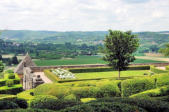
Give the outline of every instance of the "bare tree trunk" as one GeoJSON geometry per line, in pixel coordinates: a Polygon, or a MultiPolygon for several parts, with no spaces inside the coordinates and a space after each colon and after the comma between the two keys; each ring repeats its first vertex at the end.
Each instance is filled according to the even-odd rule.
{"type": "Polygon", "coordinates": [[[118,79],[120,79],[120,69],[119,72],[118,79]]]}

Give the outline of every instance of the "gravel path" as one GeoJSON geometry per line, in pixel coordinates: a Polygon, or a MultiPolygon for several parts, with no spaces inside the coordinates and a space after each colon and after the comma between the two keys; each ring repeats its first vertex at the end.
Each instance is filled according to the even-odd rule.
{"type": "Polygon", "coordinates": [[[162,70],[166,70],[166,68],[164,67],[155,67],[162,70]]]}
{"type": "Polygon", "coordinates": [[[52,83],[52,81],[44,75],[44,72],[34,72],[35,75],[40,75],[40,76],[45,83],[52,83]]]}

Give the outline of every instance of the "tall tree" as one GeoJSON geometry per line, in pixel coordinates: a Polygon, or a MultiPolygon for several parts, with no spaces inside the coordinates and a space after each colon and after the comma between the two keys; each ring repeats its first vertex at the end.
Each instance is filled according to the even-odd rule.
{"type": "Polygon", "coordinates": [[[138,39],[135,34],[134,36],[131,31],[124,32],[120,31],[115,31],[109,30],[109,34],[107,35],[106,36],[105,41],[104,39],[105,45],[105,53],[104,60],[109,62],[109,66],[113,67],[114,69],[119,71],[119,79],[120,77],[120,71],[125,70],[126,70],[129,63],[134,61],[135,59],[134,55],[133,54],[137,49],[139,45],[138,40],[138,39]]]}
{"type": "Polygon", "coordinates": [[[13,57],[12,58],[12,63],[14,64],[18,64],[19,63],[16,55],[13,57]]]}
{"type": "Polygon", "coordinates": [[[165,48],[158,49],[160,50],[158,51],[166,56],[169,56],[169,43],[167,43],[166,45],[165,43],[165,48]]]}
{"type": "Polygon", "coordinates": [[[2,59],[2,55],[0,53],[0,62],[2,59]]]}
{"type": "Polygon", "coordinates": [[[0,63],[0,72],[3,72],[4,68],[4,66],[1,60],[0,63]]]}

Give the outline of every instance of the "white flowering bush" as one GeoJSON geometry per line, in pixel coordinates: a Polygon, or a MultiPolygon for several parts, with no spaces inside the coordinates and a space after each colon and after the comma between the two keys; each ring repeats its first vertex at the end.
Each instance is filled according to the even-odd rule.
{"type": "Polygon", "coordinates": [[[52,69],[51,72],[58,76],[60,79],[75,79],[75,75],[72,73],[66,70],[59,68],[55,69],[52,69]]]}

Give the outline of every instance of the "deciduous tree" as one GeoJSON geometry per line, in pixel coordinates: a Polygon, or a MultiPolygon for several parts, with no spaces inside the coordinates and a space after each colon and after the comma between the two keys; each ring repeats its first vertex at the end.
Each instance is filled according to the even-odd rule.
{"type": "Polygon", "coordinates": [[[134,61],[135,59],[135,58],[133,54],[137,49],[139,45],[138,40],[138,39],[135,34],[134,36],[131,31],[124,32],[120,31],[115,31],[109,30],[109,34],[107,35],[106,36],[105,41],[104,39],[105,45],[105,55],[103,59],[106,61],[108,61],[110,66],[112,66],[114,69],[119,71],[119,79],[120,77],[120,71],[125,70],[126,70],[129,63],[134,61]]]}

